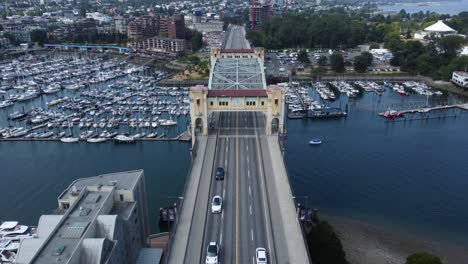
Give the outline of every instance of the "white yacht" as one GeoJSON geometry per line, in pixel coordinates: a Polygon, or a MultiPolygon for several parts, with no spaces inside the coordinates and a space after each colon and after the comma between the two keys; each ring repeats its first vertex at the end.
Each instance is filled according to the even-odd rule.
{"type": "Polygon", "coordinates": [[[104,142],[108,140],[108,138],[103,138],[97,137],[99,138],[88,138],[87,141],[89,143],[100,143],[104,142]]]}
{"type": "Polygon", "coordinates": [[[65,138],[61,138],[60,141],[64,143],[75,143],[79,141],[79,138],[75,137],[63,137],[65,138]]]}
{"type": "Polygon", "coordinates": [[[177,121],[175,121],[170,119],[168,120],[162,120],[160,123],[161,126],[170,126],[177,125],[177,121]]]}
{"type": "Polygon", "coordinates": [[[4,239],[13,240],[19,240],[24,238],[28,238],[32,237],[35,230],[28,226],[23,225],[19,225],[18,222],[14,221],[4,221],[0,226],[0,238],[4,239]]]}
{"type": "Polygon", "coordinates": [[[134,143],[135,141],[135,139],[133,137],[129,136],[122,135],[118,135],[113,139],[117,142],[115,143],[134,143]]]}

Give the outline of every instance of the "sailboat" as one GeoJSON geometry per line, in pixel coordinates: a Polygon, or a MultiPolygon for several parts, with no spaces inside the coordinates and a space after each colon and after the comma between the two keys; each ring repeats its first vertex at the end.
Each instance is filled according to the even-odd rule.
{"type": "Polygon", "coordinates": [[[79,141],[79,138],[77,137],[72,137],[71,126],[69,121],[68,123],[69,135],[67,135],[67,136],[60,139],[61,142],[66,143],[75,143],[79,141]]]}

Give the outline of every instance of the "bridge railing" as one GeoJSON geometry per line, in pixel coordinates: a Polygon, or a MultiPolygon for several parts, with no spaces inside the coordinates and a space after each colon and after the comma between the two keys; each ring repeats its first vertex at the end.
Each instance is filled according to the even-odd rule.
{"type": "MultiPolygon", "coordinates": [[[[290,175],[284,158],[284,150],[285,146],[284,145],[286,140],[287,132],[287,131],[284,127],[284,131],[280,134],[279,132],[277,139],[278,139],[278,143],[280,147],[281,151],[281,155],[286,172],[288,179],[289,183],[291,184],[291,179],[289,175],[290,175]]],[[[298,215],[297,214],[296,218],[300,227],[304,244],[306,248],[309,261],[312,263],[312,261],[307,241],[306,236],[306,234],[302,224],[299,219],[298,215]]],[[[293,191],[293,187],[291,186],[291,193],[293,191]]],[[[296,207],[296,204],[294,200],[294,207],[296,207]]]]}
{"type": "Polygon", "coordinates": [[[187,173],[183,191],[182,194],[183,199],[181,199],[177,207],[177,212],[175,222],[172,227],[171,230],[172,230],[169,234],[169,239],[163,262],[164,264],[168,264],[170,259],[170,256],[174,242],[174,237],[176,236],[178,228],[177,228],[179,220],[180,214],[182,211],[185,199],[185,194],[187,190],[190,176],[191,176],[191,172],[193,167],[194,160],[197,154],[198,142],[195,137],[195,141],[191,149],[190,148],[191,154],[190,152],[191,158],[190,165],[187,173]]]}

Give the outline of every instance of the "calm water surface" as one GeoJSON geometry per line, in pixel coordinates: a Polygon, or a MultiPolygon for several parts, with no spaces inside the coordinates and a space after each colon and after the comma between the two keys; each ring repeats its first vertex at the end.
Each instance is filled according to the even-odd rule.
{"type": "MultiPolygon", "coordinates": [[[[402,97],[393,92],[387,93],[382,98],[372,94],[367,94],[354,105],[351,101],[348,118],[329,120],[289,120],[287,125],[289,129],[285,159],[294,190],[295,196],[308,196],[298,200],[329,214],[348,217],[405,231],[453,240],[468,241],[464,234],[468,234],[468,195],[466,191],[468,184],[468,163],[466,159],[468,155],[468,114],[457,110],[449,110],[431,114],[432,117],[443,117],[429,120],[416,120],[404,122],[388,122],[377,114],[378,110],[394,106],[414,106],[424,101],[424,97],[414,95],[406,97],[402,97]],[[315,137],[321,137],[323,142],[320,146],[308,146],[308,140],[315,137]],[[442,118],[451,115],[459,115],[455,118],[442,118]]],[[[420,117],[420,113],[412,117],[420,117]]]]}
{"type": "Polygon", "coordinates": [[[449,1],[440,1],[436,2],[432,1],[420,1],[416,3],[400,3],[393,5],[381,5],[377,7],[381,9],[385,12],[398,12],[403,9],[408,13],[417,13],[421,11],[424,12],[428,11],[431,12],[435,12],[441,14],[447,14],[454,15],[458,14],[463,11],[468,11],[468,0],[453,0],[449,1]]]}
{"type": "MultiPolygon", "coordinates": [[[[390,107],[414,106],[426,102],[427,98],[414,95],[402,97],[393,92],[388,92],[382,97],[369,93],[352,102],[342,97],[334,104],[343,106],[349,102],[349,116],[343,119],[323,120],[287,120],[288,134],[285,159],[295,196],[308,196],[299,200],[328,214],[350,217],[366,222],[446,239],[467,241],[462,235],[468,233],[468,195],[466,191],[468,184],[468,114],[449,110],[431,116],[457,115],[457,117],[403,122],[387,122],[376,114],[390,107]],[[323,143],[319,146],[309,146],[308,139],[321,136],[323,143]]],[[[189,144],[177,142],[140,142],[133,145],[95,144],[62,144],[58,142],[0,142],[0,178],[3,184],[0,194],[0,220],[17,220],[28,225],[36,225],[39,215],[49,213],[58,206],[56,198],[74,179],[112,172],[143,168],[145,172],[152,232],[158,231],[156,215],[159,207],[175,202],[167,197],[181,195],[190,161],[189,144]]]]}

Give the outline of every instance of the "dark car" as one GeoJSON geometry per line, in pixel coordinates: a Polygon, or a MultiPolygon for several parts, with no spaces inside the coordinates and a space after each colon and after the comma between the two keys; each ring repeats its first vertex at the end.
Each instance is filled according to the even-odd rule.
{"type": "Polygon", "coordinates": [[[225,172],[223,168],[219,167],[216,169],[215,176],[216,180],[224,180],[225,172]]]}

